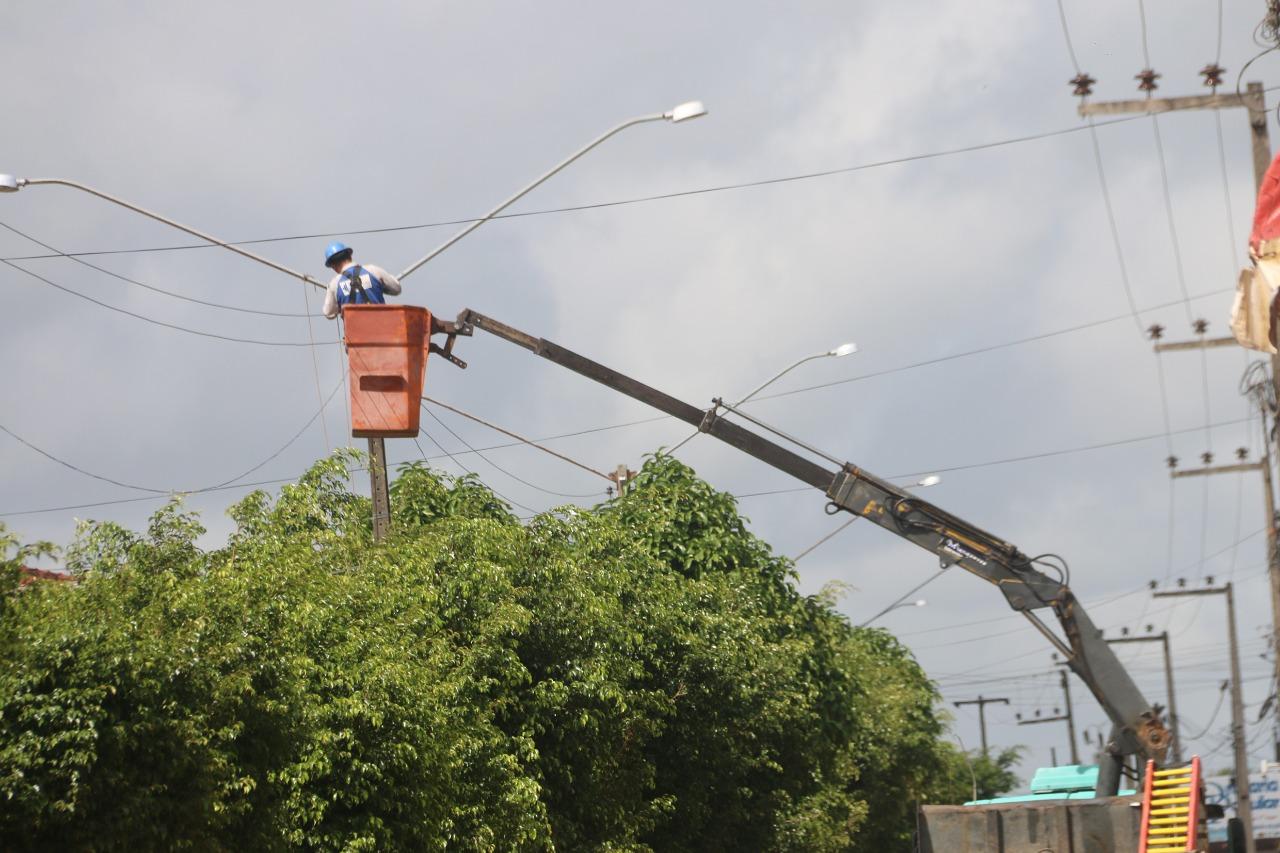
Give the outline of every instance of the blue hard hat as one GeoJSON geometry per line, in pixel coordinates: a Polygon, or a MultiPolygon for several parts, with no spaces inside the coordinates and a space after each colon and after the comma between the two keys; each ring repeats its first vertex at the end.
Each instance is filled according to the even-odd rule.
{"type": "Polygon", "coordinates": [[[353,250],[341,242],[336,241],[331,243],[326,247],[325,256],[325,265],[330,266],[334,259],[344,255],[349,257],[353,250]]]}

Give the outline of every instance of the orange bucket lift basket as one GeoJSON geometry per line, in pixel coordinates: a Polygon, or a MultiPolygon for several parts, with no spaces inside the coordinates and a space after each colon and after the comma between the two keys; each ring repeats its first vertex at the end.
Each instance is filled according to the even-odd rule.
{"type": "Polygon", "coordinates": [[[397,305],[346,305],[343,311],[349,368],[349,386],[352,435],[356,437],[413,437],[418,435],[431,321],[430,311],[422,307],[397,305]]]}
{"type": "Polygon", "coordinates": [[[365,305],[347,304],[343,310],[349,370],[349,386],[352,436],[369,438],[414,437],[419,433],[422,397],[428,352],[436,353],[462,368],[467,364],[451,354],[456,332],[455,324],[438,322],[426,308],[406,305],[365,305]],[[443,348],[430,342],[432,332],[448,334],[447,342],[443,348]]]}

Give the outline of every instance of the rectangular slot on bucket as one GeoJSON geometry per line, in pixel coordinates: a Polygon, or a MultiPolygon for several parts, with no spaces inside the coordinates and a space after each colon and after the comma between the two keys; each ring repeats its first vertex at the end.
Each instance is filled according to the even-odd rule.
{"type": "Polygon", "coordinates": [[[359,386],[362,391],[387,392],[396,392],[405,390],[406,384],[404,377],[397,375],[364,375],[359,378],[359,386]]]}

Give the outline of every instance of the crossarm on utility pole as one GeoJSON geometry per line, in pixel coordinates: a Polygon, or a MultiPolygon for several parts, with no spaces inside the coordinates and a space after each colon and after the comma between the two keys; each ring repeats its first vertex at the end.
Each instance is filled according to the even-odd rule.
{"type": "MultiPolygon", "coordinates": [[[[1157,711],[1145,699],[1063,579],[1052,578],[1039,570],[1034,561],[1013,545],[872,474],[845,462],[836,472],[720,416],[717,407],[704,411],[549,341],[531,335],[469,309],[460,314],[455,325],[458,334],[468,335],[477,327],[683,421],[825,493],[834,508],[860,516],[936,555],[944,567],[957,565],[998,587],[1012,608],[1022,613],[1066,659],[1116,725],[1112,748],[1117,757],[1135,753],[1162,763],[1170,739],[1157,711]],[[1060,638],[1033,611],[1052,608],[1065,636],[1060,638]]],[[[1100,773],[1099,795],[1114,795],[1119,773],[1100,773]]]]}

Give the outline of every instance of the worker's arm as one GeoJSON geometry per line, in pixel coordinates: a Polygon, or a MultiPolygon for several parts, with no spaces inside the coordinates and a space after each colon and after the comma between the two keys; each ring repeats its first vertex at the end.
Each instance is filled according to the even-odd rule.
{"type": "Polygon", "coordinates": [[[364,265],[365,269],[380,280],[382,284],[382,289],[385,294],[394,295],[399,295],[402,291],[402,287],[399,279],[384,269],[374,265],[364,265]]]}
{"type": "Polygon", "coordinates": [[[323,313],[326,318],[330,319],[334,319],[338,316],[340,307],[337,300],[337,286],[338,278],[334,276],[327,288],[323,308],[323,313]]]}

